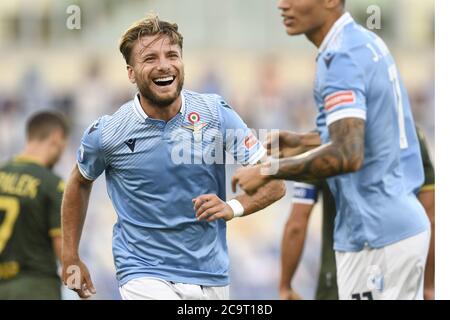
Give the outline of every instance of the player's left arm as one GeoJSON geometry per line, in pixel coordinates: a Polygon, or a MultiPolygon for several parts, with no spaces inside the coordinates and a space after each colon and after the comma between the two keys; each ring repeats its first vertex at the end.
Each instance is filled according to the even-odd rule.
{"type": "Polygon", "coordinates": [[[275,180],[269,182],[262,187],[255,193],[251,195],[244,193],[240,194],[230,201],[226,202],[222,200],[215,194],[210,194],[202,195],[194,199],[193,200],[196,216],[198,220],[206,220],[210,222],[218,219],[222,219],[228,221],[238,216],[246,216],[259,211],[279,200],[286,194],[286,188],[284,182],[280,180],[275,180]]]}
{"type": "MultiPolygon", "coordinates": [[[[282,198],[285,194],[286,190],[285,185],[283,181],[271,181],[255,193],[250,195],[244,193],[227,202],[224,201],[214,194],[201,195],[193,199],[194,207],[197,219],[202,220],[213,221],[221,218],[227,221],[235,217],[249,215],[263,209],[282,198]]],[[[233,156],[235,160],[245,166],[249,167],[260,164],[267,161],[266,150],[239,116],[221,97],[217,96],[218,107],[222,131],[225,150],[233,156]]]]}
{"type": "Polygon", "coordinates": [[[330,177],[337,175],[356,171],[360,169],[364,160],[364,152],[365,120],[358,118],[345,118],[332,123],[329,127],[330,142],[303,154],[296,156],[277,160],[275,159],[253,167],[239,169],[234,176],[232,182],[233,191],[238,184],[246,193],[253,194],[262,186],[271,181],[278,179],[301,181],[310,180],[317,180],[330,177]]]}
{"type": "Polygon", "coordinates": [[[234,199],[240,202],[244,210],[242,215],[245,216],[259,211],[265,208],[275,202],[283,198],[286,193],[286,187],[284,182],[280,180],[273,180],[264,185],[263,187],[259,188],[257,192],[251,195],[244,193],[237,195],[234,199]]]}

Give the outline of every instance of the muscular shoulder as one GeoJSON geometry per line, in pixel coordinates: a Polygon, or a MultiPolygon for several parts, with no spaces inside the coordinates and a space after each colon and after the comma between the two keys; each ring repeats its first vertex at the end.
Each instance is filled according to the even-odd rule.
{"type": "Polygon", "coordinates": [[[318,60],[322,62],[319,66],[329,70],[332,64],[335,69],[337,61],[337,66],[345,64],[354,65],[361,69],[365,68],[367,64],[373,64],[375,55],[379,55],[381,51],[388,54],[388,50],[385,44],[377,35],[357,24],[348,24],[343,30],[328,46],[326,50],[319,56],[318,60]]]}
{"type": "Polygon", "coordinates": [[[121,106],[116,112],[111,115],[105,115],[99,118],[98,122],[102,130],[102,132],[109,131],[113,129],[120,129],[121,127],[125,127],[132,122],[136,122],[134,103],[132,99],[121,106]]]}
{"type": "Polygon", "coordinates": [[[105,115],[96,120],[91,126],[89,130],[91,133],[95,130],[99,132],[96,133],[99,145],[103,148],[108,148],[115,144],[124,136],[125,136],[132,131],[138,129],[139,125],[139,116],[132,100],[131,100],[124,104],[112,115],[105,115]]]}

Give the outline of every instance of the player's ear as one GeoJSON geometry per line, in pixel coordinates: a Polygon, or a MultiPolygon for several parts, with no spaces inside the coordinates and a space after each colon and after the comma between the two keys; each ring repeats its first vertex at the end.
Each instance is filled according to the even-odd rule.
{"type": "Polygon", "coordinates": [[[131,83],[135,84],[136,83],[134,70],[132,66],[127,64],[127,67],[128,77],[131,83]]]}

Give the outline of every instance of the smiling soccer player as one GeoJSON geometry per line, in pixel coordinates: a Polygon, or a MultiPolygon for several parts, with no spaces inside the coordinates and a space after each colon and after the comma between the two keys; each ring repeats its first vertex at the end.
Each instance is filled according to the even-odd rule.
{"type": "Polygon", "coordinates": [[[282,197],[285,193],[284,182],[274,182],[253,196],[243,194],[225,203],[225,163],[219,161],[209,162],[204,159],[214,149],[219,160],[226,150],[244,165],[253,165],[265,157],[265,148],[257,141],[248,144],[253,136],[243,121],[220,96],[213,94],[201,94],[183,89],[184,67],[182,56],[183,39],[176,24],[169,23],[152,16],[138,22],[126,31],[121,40],[120,49],[126,61],[129,80],[139,88],[136,96],[111,116],[103,116],[88,128],[83,136],[78,154],[77,163],[68,182],[63,202],[63,266],[65,282],[82,297],[89,297],[95,290],[86,267],[78,255],[78,247],[93,181],[105,171],[108,192],[118,215],[113,237],[113,253],[122,299],[228,299],[228,272],[229,263],[226,239],[226,222],[236,216],[247,215],[262,209],[282,197]],[[193,151],[188,156],[188,163],[175,161],[175,150],[193,151]],[[73,267],[79,270],[80,284],[71,281],[73,267]],[[229,136],[230,130],[245,133],[229,136]]]}

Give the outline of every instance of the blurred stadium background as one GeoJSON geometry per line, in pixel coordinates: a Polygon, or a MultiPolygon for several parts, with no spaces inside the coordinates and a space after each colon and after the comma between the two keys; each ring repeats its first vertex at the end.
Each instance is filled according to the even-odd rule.
{"type": "MultiPolygon", "coordinates": [[[[312,94],[316,49],[303,37],[287,37],[274,0],[188,0],[135,0],[131,1],[109,0],[15,0],[0,1],[0,161],[5,161],[21,150],[24,140],[24,124],[27,116],[41,109],[51,108],[60,110],[67,114],[71,122],[72,132],[69,147],[55,171],[66,179],[72,167],[82,131],[100,115],[114,112],[124,102],[132,98],[135,89],[128,81],[124,62],[118,50],[118,40],[124,30],[133,22],[149,12],[157,13],[163,19],[178,23],[185,40],[184,56],[186,76],[185,87],[202,92],[214,92],[223,95],[252,128],[275,128],[305,131],[313,128],[315,113],[312,94]],[[81,10],[81,28],[72,30],[66,28],[67,8],[76,4],[81,10]]],[[[425,130],[433,155],[434,151],[434,1],[412,0],[349,0],[346,5],[356,20],[365,25],[368,17],[367,7],[374,4],[381,8],[381,29],[375,31],[381,35],[392,51],[408,88],[416,122],[425,130]]],[[[279,258],[282,230],[290,209],[291,183],[287,195],[283,200],[260,213],[229,223],[228,236],[231,261],[231,297],[235,299],[278,299],[279,258]]],[[[119,299],[111,251],[111,235],[116,216],[106,193],[105,183],[103,177],[95,184],[81,245],[82,256],[89,266],[97,291],[96,299],[119,299]]],[[[320,206],[317,206],[312,218],[303,261],[296,275],[294,286],[307,299],[313,299],[319,264],[320,242],[320,206]]],[[[65,299],[74,299],[75,295],[65,289],[65,299]]],[[[235,168],[228,169],[228,180],[235,168]]]]}

